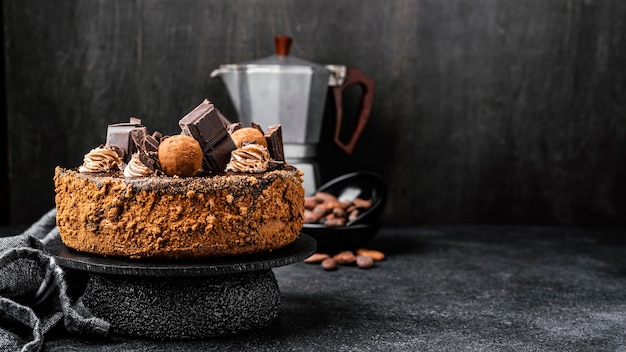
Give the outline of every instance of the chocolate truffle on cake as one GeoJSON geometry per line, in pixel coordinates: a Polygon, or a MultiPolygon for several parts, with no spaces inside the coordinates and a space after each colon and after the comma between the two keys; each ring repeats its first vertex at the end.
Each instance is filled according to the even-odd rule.
{"type": "Polygon", "coordinates": [[[188,177],[196,175],[201,169],[202,163],[202,150],[199,144],[193,137],[182,135],[175,135],[164,139],[159,145],[158,150],[158,156],[159,162],[164,173],[169,176],[173,176],[188,177]]]}
{"type": "Polygon", "coordinates": [[[263,132],[256,128],[252,127],[246,127],[235,130],[233,133],[232,131],[231,137],[235,143],[236,147],[239,148],[246,144],[255,143],[262,145],[267,148],[267,143],[263,132]]]}

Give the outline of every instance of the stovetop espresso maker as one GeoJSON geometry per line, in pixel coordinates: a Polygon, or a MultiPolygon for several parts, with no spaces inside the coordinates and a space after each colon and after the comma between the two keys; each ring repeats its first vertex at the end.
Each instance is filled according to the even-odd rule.
{"type": "Polygon", "coordinates": [[[228,64],[222,65],[211,73],[211,78],[220,77],[225,85],[243,126],[249,126],[252,121],[264,127],[281,124],[286,161],[304,172],[304,188],[307,195],[313,193],[319,185],[319,167],[316,161],[317,147],[320,137],[328,88],[332,88],[336,109],[336,117],[334,141],[348,156],[352,153],[369,117],[374,99],[374,81],[357,68],[338,65],[320,65],[289,55],[292,38],[285,36],[274,37],[275,54],[268,57],[239,64],[228,64]],[[362,94],[355,126],[347,143],[340,138],[343,120],[343,90],[354,84],[359,84],[362,88],[362,94]]]}

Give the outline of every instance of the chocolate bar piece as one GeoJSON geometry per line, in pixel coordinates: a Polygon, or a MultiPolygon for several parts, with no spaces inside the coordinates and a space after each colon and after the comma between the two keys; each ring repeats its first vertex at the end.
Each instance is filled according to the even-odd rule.
{"type": "Polygon", "coordinates": [[[235,122],[237,123],[232,123],[227,126],[227,130],[229,134],[231,134],[235,131],[241,128],[242,128],[242,124],[239,122],[235,122]]]}
{"type": "Polygon", "coordinates": [[[178,122],[183,135],[187,135],[192,137],[198,141],[203,151],[203,167],[204,171],[224,171],[230,159],[231,151],[236,149],[236,145],[230,136],[228,132],[223,118],[214,105],[206,99],[178,122]]]}
{"type": "Polygon", "coordinates": [[[276,125],[270,126],[264,135],[266,140],[270,157],[276,161],[285,161],[284,152],[283,142],[282,137],[282,128],[280,124],[276,125]]]}
{"type": "Polygon", "coordinates": [[[261,125],[252,121],[250,124],[250,127],[255,128],[261,132],[262,133],[264,133],[263,129],[261,125]]]}
{"type": "MultiPolygon", "coordinates": [[[[130,144],[134,147],[132,148],[135,152],[142,149],[144,144],[144,140],[147,134],[146,128],[144,127],[142,128],[136,128],[131,130],[130,133],[131,141],[134,143],[130,144]]],[[[134,152],[130,154],[132,155],[134,152]]]]}
{"type": "Polygon", "coordinates": [[[158,167],[158,156],[154,153],[151,155],[148,153],[144,151],[140,151],[139,153],[139,157],[140,161],[152,171],[154,172],[158,167]]]}
{"type": "Polygon", "coordinates": [[[158,152],[158,148],[160,143],[160,134],[153,133],[153,135],[148,135],[144,137],[143,144],[143,149],[147,152],[158,152]]]}
{"type": "Polygon", "coordinates": [[[133,153],[137,152],[142,144],[143,140],[137,141],[146,135],[146,127],[141,124],[141,120],[137,118],[131,117],[129,123],[121,123],[108,125],[107,130],[107,135],[105,145],[108,146],[116,146],[120,148],[124,151],[124,161],[128,163],[133,153]]]}

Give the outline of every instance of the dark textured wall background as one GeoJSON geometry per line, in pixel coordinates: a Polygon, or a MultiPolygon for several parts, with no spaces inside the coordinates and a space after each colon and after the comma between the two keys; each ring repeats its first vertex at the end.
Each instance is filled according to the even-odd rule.
{"type": "MultiPolygon", "coordinates": [[[[449,223],[501,223],[599,225],[624,223],[626,206],[626,1],[404,0],[232,1],[220,0],[101,1],[89,0],[9,0],[3,1],[9,155],[10,159],[9,207],[13,224],[29,223],[54,206],[52,178],[55,165],[78,166],[85,152],[105,140],[106,125],[137,116],[152,130],[178,134],[177,120],[208,96],[231,120],[237,118],[221,81],[209,79],[209,73],[222,63],[235,63],[271,55],[274,35],[285,34],[295,38],[292,54],[321,64],[338,63],[359,67],[377,82],[376,98],[369,124],[353,156],[347,157],[328,141],[320,146],[323,181],[354,169],[380,172],[389,182],[389,201],[383,220],[390,225],[449,223]]],[[[325,122],[328,139],[333,118],[329,113],[325,122]]]]}

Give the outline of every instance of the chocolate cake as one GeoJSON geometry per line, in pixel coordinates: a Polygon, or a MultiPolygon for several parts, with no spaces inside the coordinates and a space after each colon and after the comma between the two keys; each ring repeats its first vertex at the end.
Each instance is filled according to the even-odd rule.
{"type": "Polygon", "coordinates": [[[158,131],[149,135],[140,120],[133,118],[127,123],[109,125],[106,142],[87,153],[81,166],[76,168],[56,167],[54,176],[58,226],[62,241],[69,247],[80,251],[107,256],[120,256],[132,258],[160,257],[165,258],[199,258],[256,253],[278,249],[294,241],[302,228],[304,208],[304,190],[302,186],[302,172],[284,161],[280,125],[271,126],[264,132],[259,125],[244,127],[237,123],[231,123],[206,99],[178,122],[182,133],[172,136],[162,136],[158,131]],[[230,134],[243,129],[254,129],[261,132],[240,131],[237,135],[255,135],[250,141],[238,137],[236,143],[230,134]]]}

